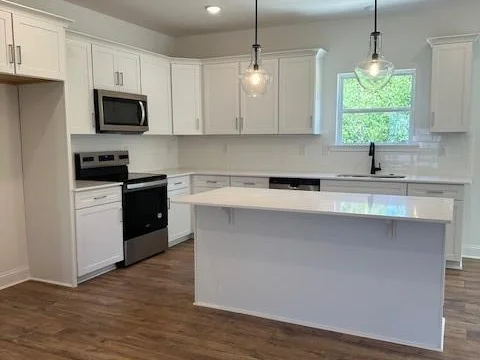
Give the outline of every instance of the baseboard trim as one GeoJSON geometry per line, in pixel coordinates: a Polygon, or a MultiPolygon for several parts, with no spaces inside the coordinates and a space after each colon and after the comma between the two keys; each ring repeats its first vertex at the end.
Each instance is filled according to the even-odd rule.
{"type": "Polygon", "coordinates": [[[75,288],[76,286],[77,285],[54,281],[31,277],[31,278],[27,279],[29,280],[37,282],[44,283],[52,285],[60,286],[64,287],[75,288]]]}
{"type": "Polygon", "coordinates": [[[478,245],[464,245],[463,248],[463,257],[466,258],[476,259],[480,259],[480,246],[478,245]]]}
{"type": "Polygon", "coordinates": [[[359,337],[372,339],[385,342],[403,345],[439,352],[443,352],[443,346],[445,326],[445,318],[442,319],[442,339],[440,347],[434,347],[424,344],[406,341],[399,339],[383,336],[373,335],[360,332],[326,326],[319,324],[276,316],[271,315],[258,312],[222,306],[201,302],[194,302],[195,306],[203,307],[246,315],[268,319],[312,328],[355,336],[359,337]]]}
{"type": "Polygon", "coordinates": [[[28,267],[24,267],[22,268],[18,268],[4,273],[0,273],[0,290],[2,290],[12,286],[17,285],[24,282],[29,280],[29,276],[30,276],[28,267]]]}
{"type": "Polygon", "coordinates": [[[87,281],[97,277],[105,274],[109,272],[117,269],[117,267],[114,263],[103,268],[83,276],[79,277],[78,276],[77,283],[80,284],[87,281]]]}
{"type": "Polygon", "coordinates": [[[169,247],[170,248],[186,241],[193,239],[193,233],[188,235],[187,235],[178,239],[171,241],[170,240],[168,245],[169,247]]]}

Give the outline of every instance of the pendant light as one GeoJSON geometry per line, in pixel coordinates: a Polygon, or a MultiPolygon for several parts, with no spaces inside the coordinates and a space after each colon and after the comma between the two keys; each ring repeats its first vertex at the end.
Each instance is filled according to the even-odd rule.
{"type": "Polygon", "coordinates": [[[378,9],[377,0],[375,0],[375,9],[374,32],[371,33],[370,38],[370,51],[368,57],[355,67],[355,74],[361,86],[368,90],[375,91],[379,90],[386,86],[390,80],[393,74],[395,68],[393,63],[384,59],[382,52],[382,35],[378,30],[377,24],[378,14],[378,9]]]}
{"type": "Polygon", "coordinates": [[[257,97],[265,94],[272,79],[270,75],[261,65],[261,47],[258,43],[258,0],[255,0],[255,43],[252,47],[251,54],[251,62],[249,66],[240,77],[243,89],[248,96],[253,97],[257,97]]]}

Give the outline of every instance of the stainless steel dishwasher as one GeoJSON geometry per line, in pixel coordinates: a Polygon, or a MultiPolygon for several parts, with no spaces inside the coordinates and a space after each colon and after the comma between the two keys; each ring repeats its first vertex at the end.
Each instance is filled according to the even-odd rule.
{"type": "Polygon", "coordinates": [[[300,191],[320,191],[320,179],[312,179],[290,178],[270,178],[269,187],[271,189],[297,190],[300,191]]]}

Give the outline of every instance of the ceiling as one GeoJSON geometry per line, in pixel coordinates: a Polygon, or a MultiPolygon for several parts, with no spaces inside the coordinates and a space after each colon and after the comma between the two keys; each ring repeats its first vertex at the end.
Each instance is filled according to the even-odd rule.
{"type": "MultiPolygon", "coordinates": [[[[173,36],[177,36],[253,28],[254,0],[66,0],[66,1],[148,28],[173,36]],[[220,5],[223,9],[220,15],[213,16],[207,14],[204,10],[205,5],[220,5]]],[[[259,0],[259,18],[262,26],[282,25],[355,14],[364,14],[372,10],[373,0],[259,0]]],[[[438,4],[438,0],[379,0],[380,10],[384,11],[411,10],[423,5],[438,4]]]]}

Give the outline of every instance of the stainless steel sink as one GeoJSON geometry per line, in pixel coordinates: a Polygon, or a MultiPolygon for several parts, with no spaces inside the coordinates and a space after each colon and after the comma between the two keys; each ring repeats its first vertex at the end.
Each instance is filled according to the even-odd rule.
{"type": "Polygon", "coordinates": [[[342,178],[371,178],[390,179],[403,179],[407,177],[403,175],[388,174],[386,175],[372,175],[354,174],[339,174],[341,175],[337,175],[337,177],[342,178]]]}

